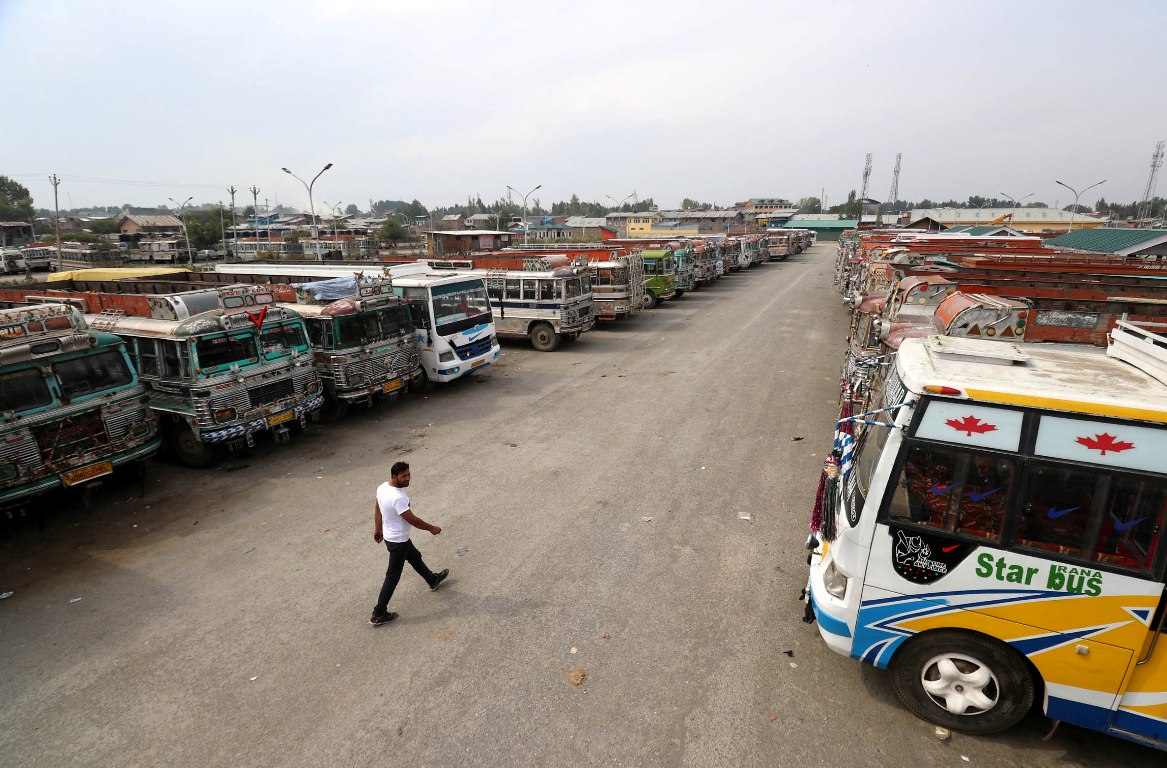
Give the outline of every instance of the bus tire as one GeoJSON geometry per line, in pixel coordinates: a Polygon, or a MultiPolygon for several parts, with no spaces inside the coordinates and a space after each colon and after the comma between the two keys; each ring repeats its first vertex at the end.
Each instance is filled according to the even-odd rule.
{"type": "Polygon", "coordinates": [[[687,289],[677,289],[673,298],[678,299],[682,298],[685,294],[687,289]]]}
{"type": "Polygon", "coordinates": [[[341,399],[326,396],[324,404],[317,412],[317,418],[322,423],[333,423],[338,421],[346,415],[348,411],[348,403],[341,399]]]}
{"type": "Polygon", "coordinates": [[[179,421],[171,425],[169,440],[169,445],[175,456],[182,464],[194,468],[205,468],[214,464],[219,458],[219,453],[213,445],[200,441],[190,427],[184,422],[179,421]]]}
{"type": "Polygon", "coordinates": [[[652,309],[659,305],[659,299],[650,291],[646,289],[643,302],[645,308],[652,309]]]}
{"type": "Polygon", "coordinates": [[[962,630],[937,630],[909,639],[893,656],[890,663],[893,690],[903,706],[921,719],[970,735],[986,735],[1006,730],[1024,718],[1032,707],[1035,695],[1034,677],[1024,657],[1006,644],[981,634],[962,630]]]}
{"type": "Polygon", "coordinates": [[[559,346],[560,340],[558,335],[550,324],[540,322],[532,325],[529,331],[530,342],[535,349],[542,352],[550,352],[555,350],[559,346]]]}

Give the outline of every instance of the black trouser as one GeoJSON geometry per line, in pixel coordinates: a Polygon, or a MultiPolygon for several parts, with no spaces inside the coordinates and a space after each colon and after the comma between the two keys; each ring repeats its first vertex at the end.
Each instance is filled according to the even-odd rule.
{"type": "Polygon", "coordinates": [[[389,562],[384,582],[380,592],[377,604],[373,611],[373,616],[380,616],[386,613],[388,604],[398,583],[405,563],[408,562],[427,584],[432,586],[436,575],[426,566],[419,551],[410,540],[403,542],[384,542],[389,552],[389,562]]]}

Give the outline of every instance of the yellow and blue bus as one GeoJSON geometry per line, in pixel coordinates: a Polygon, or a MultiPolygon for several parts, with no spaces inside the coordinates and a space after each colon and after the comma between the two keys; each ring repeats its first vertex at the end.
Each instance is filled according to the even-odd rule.
{"type": "Polygon", "coordinates": [[[1167,643],[1164,639],[1167,497],[1167,338],[1121,322],[1109,351],[1065,345],[1020,345],[939,336],[904,341],[875,411],[847,420],[865,426],[857,439],[837,439],[839,468],[827,485],[826,521],[808,543],[812,553],[807,596],[823,640],[835,651],[888,670],[896,696],[914,715],[970,735],[1008,729],[1039,703],[1048,717],[1167,750],[1167,643]]]}

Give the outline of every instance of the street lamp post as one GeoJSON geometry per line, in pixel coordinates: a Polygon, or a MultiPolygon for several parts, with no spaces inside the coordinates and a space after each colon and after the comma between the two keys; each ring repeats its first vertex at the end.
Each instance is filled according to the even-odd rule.
{"type": "Polygon", "coordinates": [[[541,184],[535,187],[525,194],[521,193],[516,189],[508,185],[507,189],[521,196],[523,200],[523,217],[524,243],[529,242],[529,227],[527,221],[527,199],[529,195],[541,188],[541,184]]]}
{"type": "Polygon", "coordinates": [[[301,178],[285,167],[281,168],[285,173],[291,175],[302,183],[308,193],[310,205],[310,210],[312,218],[312,235],[314,243],[313,245],[314,251],[316,251],[319,234],[312,194],[312,190],[315,182],[323,173],[331,168],[333,164],[328,162],[312,179],[311,182],[306,182],[301,178]]]}
{"type": "Polygon", "coordinates": [[[189,264],[193,270],[194,263],[192,250],[184,212],[185,208],[193,198],[193,196],[187,198],[184,202],[180,204],[172,198],[167,198],[173,203],[179,206],[179,212],[185,238],[189,264]]]}
{"type": "Polygon", "coordinates": [[[1075,196],[1073,206],[1071,210],[1071,217],[1067,234],[1071,234],[1080,195],[1092,188],[1100,185],[1106,181],[1105,179],[1085,188],[1079,192],[1072,187],[1060,181],[1055,180],[1055,183],[1064,187],[1073,192],[1075,196]]]}
{"type": "Polygon", "coordinates": [[[1016,199],[1009,195],[1001,191],[1002,195],[1013,202],[1013,209],[1010,218],[1010,227],[1014,226],[1016,211],[1020,203],[1037,193],[1030,193],[1018,199],[1016,199]]]}
{"type": "Polygon", "coordinates": [[[331,209],[333,214],[332,226],[333,234],[333,246],[335,247],[337,243],[337,219],[339,215],[339,209],[341,205],[340,202],[334,205],[330,204],[326,201],[322,202],[331,209]]]}
{"type": "Polygon", "coordinates": [[[983,208],[990,205],[992,201],[988,199],[985,203],[978,207],[977,212],[976,218],[974,224],[975,226],[979,226],[979,219],[981,212],[983,208]]]}

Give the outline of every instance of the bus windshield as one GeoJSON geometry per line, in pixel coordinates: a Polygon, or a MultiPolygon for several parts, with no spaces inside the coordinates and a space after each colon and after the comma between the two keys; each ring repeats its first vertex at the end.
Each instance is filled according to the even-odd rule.
{"type": "Polygon", "coordinates": [[[307,346],[303,330],[299,323],[284,323],[274,326],[264,327],[260,335],[264,356],[269,359],[280,356],[287,355],[294,349],[304,350],[307,346]]]}
{"type": "Polygon", "coordinates": [[[393,339],[411,330],[411,323],[409,319],[408,310],[405,306],[396,306],[365,313],[361,315],[345,316],[337,318],[338,338],[342,347],[393,339]]]}
{"type": "Polygon", "coordinates": [[[0,411],[20,412],[49,405],[53,399],[41,370],[37,367],[0,374],[0,411]]]}
{"type": "Polygon", "coordinates": [[[254,335],[248,332],[229,335],[221,335],[200,338],[196,343],[196,353],[199,367],[205,374],[206,370],[237,364],[257,363],[258,357],[254,335]]]}
{"type": "Polygon", "coordinates": [[[481,281],[475,280],[432,287],[434,315],[438,333],[444,336],[460,332],[479,324],[493,322],[487,293],[481,281]]]}
{"type": "Polygon", "coordinates": [[[122,353],[114,348],[96,354],[59,362],[53,366],[60,385],[62,397],[73,398],[105,391],[130,384],[133,380],[133,376],[122,353]]]}

